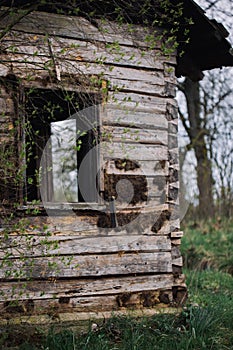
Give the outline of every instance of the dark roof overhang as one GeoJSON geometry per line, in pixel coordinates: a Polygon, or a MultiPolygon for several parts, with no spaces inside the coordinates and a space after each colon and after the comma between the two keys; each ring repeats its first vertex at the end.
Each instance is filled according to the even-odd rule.
{"type": "Polygon", "coordinates": [[[189,41],[187,44],[183,43],[184,38],[183,36],[184,28],[180,27],[178,38],[180,44],[178,50],[178,62],[176,70],[176,76],[188,76],[193,80],[200,80],[203,76],[203,71],[217,68],[221,68],[224,66],[233,66],[233,51],[230,42],[226,40],[229,34],[225,27],[215,20],[211,20],[206,16],[204,11],[192,0],[183,0],[184,8],[183,16],[192,19],[193,24],[189,25],[189,41]]]}

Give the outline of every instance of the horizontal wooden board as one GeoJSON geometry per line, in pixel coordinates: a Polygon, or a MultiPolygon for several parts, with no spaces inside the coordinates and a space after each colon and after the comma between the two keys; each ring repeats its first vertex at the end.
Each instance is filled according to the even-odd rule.
{"type": "MultiPolygon", "coordinates": [[[[160,215],[162,211],[169,210],[168,205],[159,203],[153,199],[141,204],[142,205],[136,208],[126,207],[120,210],[121,215],[130,215],[136,212],[136,218],[132,218],[132,220],[128,220],[125,224],[114,229],[105,226],[97,227],[97,220],[101,212],[91,210],[91,208],[84,214],[76,214],[72,211],[66,211],[58,209],[54,212],[48,211],[49,217],[41,215],[37,217],[32,217],[28,214],[26,214],[28,225],[25,229],[24,234],[29,236],[30,241],[34,235],[45,235],[45,239],[48,231],[52,235],[56,236],[60,234],[70,236],[77,235],[81,237],[106,236],[110,236],[115,235],[119,236],[142,235],[158,235],[151,231],[151,227],[160,215]],[[43,226],[47,227],[46,232],[43,226]]],[[[21,232],[10,227],[11,232],[11,236],[18,236],[21,232]]],[[[33,207],[26,207],[21,209],[23,215],[30,208],[33,210],[33,207]]],[[[168,235],[169,231],[163,229],[160,233],[162,235],[168,235]]],[[[116,212],[119,214],[118,207],[116,212]]],[[[107,208],[107,213],[109,212],[107,208]]]]}
{"type": "MultiPolygon", "coordinates": [[[[169,300],[167,300],[165,304],[159,297],[161,291],[141,291],[143,292],[125,293],[121,295],[95,296],[67,298],[56,299],[56,298],[49,300],[32,300],[19,303],[15,308],[15,315],[20,310],[22,315],[30,315],[35,314],[39,315],[47,313],[53,320],[61,321],[63,325],[68,313],[75,313],[78,315],[83,312],[90,313],[111,311],[113,313],[118,310],[139,310],[151,308],[157,308],[158,310],[170,306],[169,300]]],[[[0,303],[0,310],[2,315],[6,314],[10,311],[11,317],[14,312],[14,307],[8,306],[8,312],[4,304],[0,303]]],[[[166,296],[170,295],[170,301],[172,301],[172,292],[167,290],[166,291],[166,296]]]]}
{"type": "MultiPolygon", "coordinates": [[[[60,15],[42,12],[33,12],[23,18],[20,22],[15,24],[14,29],[23,32],[29,32],[33,34],[49,34],[53,36],[56,35],[66,38],[71,38],[85,40],[115,43],[123,44],[131,46],[137,46],[148,47],[152,44],[144,39],[148,35],[153,33],[144,27],[137,25],[135,25],[133,29],[126,24],[116,24],[118,23],[103,21],[99,20],[99,28],[90,23],[87,19],[81,17],[75,16],[60,15]]],[[[12,22],[12,16],[2,18],[0,28],[4,28],[12,22]]],[[[172,56],[167,56],[167,61],[175,63],[175,58],[172,56]]],[[[158,46],[160,46],[160,41],[157,39],[158,46]]],[[[156,30],[159,36],[159,29],[156,30]]]]}
{"type": "MultiPolygon", "coordinates": [[[[30,33],[25,33],[14,31],[7,34],[2,41],[2,46],[5,51],[9,53],[26,54],[35,56],[50,56],[51,50],[56,58],[63,59],[74,60],[84,62],[97,62],[114,65],[120,65],[136,67],[142,67],[160,70],[160,76],[164,69],[164,62],[167,62],[168,57],[163,56],[159,49],[144,50],[137,47],[116,44],[112,44],[107,42],[86,41],[75,38],[70,39],[65,37],[52,36],[48,39],[43,35],[39,34],[35,35],[30,33]]],[[[166,75],[166,81],[175,82],[175,74],[166,75]]],[[[174,59],[170,61],[174,64],[174,59]]]]}
{"type": "Polygon", "coordinates": [[[183,231],[175,231],[171,232],[171,238],[179,238],[183,237],[183,233],[184,235],[183,231]]]}
{"type": "Polygon", "coordinates": [[[138,109],[134,104],[135,109],[131,108],[128,103],[123,103],[120,109],[120,104],[116,101],[115,105],[107,104],[103,110],[102,110],[100,115],[103,125],[118,125],[124,127],[133,127],[143,129],[164,130],[168,131],[168,122],[166,118],[166,113],[165,109],[167,104],[161,105],[154,105],[155,110],[152,108],[148,110],[146,109],[138,109]]]}
{"type": "Polygon", "coordinates": [[[166,113],[167,104],[174,103],[174,102],[171,98],[163,96],[159,97],[148,94],[144,94],[139,91],[137,92],[139,93],[131,92],[109,92],[108,99],[108,103],[112,104],[113,103],[118,104],[121,108],[126,110],[129,108],[138,108],[136,107],[149,109],[150,108],[155,108],[158,110],[164,111],[166,113]]]}
{"type": "Polygon", "coordinates": [[[116,167],[115,162],[114,160],[108,160],[110,161],[106,161],[103,167],[106,173],[107,174],[128,175],[134,175],[157,176],[168,176],[169,172],[168,171],[168,161],[144,161],[142,160],[135,163],[139,166],[135,169],[129,169],[125,170],[124,167],[122,169],[118,167],[119,168],[116,167]]]}
{"type": "MultiPolygon", "coordinates": [[[[139,309],[156,307],[160,308],[169,306],[169,302],[163,303],[159,298],[159,291],[140,291],[142,292],[126,293],[121,295],[93,296],[84,297],[79,296],[68,299],[69,298],[59,299],[61,300],[55,298],[50,300],[33,300],[33,310],[29,303],[31,302],[19,303],[18,310],[20,309],[20,303],[21,305],[22,314],[40,314],[47,313],[55,319],[59,320],[63,313],[72,312],[80,313],[81,312],[98,312],[111,311],[125,309],[132,309],[136,310],[139,309]]],[[[0,303],[0,308],[1,314],[7,313],[7,309],[0,303]]],[[[14,308],[13,306],[10,310],[13,312],[14,308]]],[[[166,295],[169,293],[166,290],[166,295]]]]}
{"type": "MultiPolygon", "coordinates": [[[[165,82],[164,79],[163,72],[154,70],[150,71],[142,69],[135,69],[131,67],[120,66],[116,65],[107,65],[93,61],[94,62],[88,62],[77,60],[72,60],[67,57],[64,59],[57,59],[56,61],[62,73],[63,72],[90,75],[94,74],[96,75],[103,74],[108,79],[117,84],[118,80],[120,85],[123,81],[125,84],[130,81],[135,84],[139,81],[141,81],[151,85],[151,87],[156,86],[164,86],[165,82]]],[[[2,62],[11,62],[9,61],[24,62],[30,64],[40,65],[47,64],[47,69],[49,68],[48,63],[49,61],[53,69],[50,56],[29,55],[17,53],[9,53],[7,55],[2,53],[1,58],[2,62]]]]}
{"type": "MultiPolygon", "coordinates": [[[[158,77],[156,73],[141,69],[136,69],[125,67],[115,66],[111,66],[103,64],[82,62],[77,60],[73,61],[66,57],[66,59],[56,59],[56,68],[60,76],[69,74],[79,76],[85,82],[86,78],[86,84],[90,83],[87,78],[94,75],[96,76],[100,76],[109,82],[108,89],[113,91],[134,92],[139,92],[162,97],[167,96],[167,86],[165,81],[162,77],[158,77]]],[[[36,66],[43,67],[46,72],[48,70],[53,71],[54,67],[54,63],[51,57],[47,56],[36,56],[16,53],[12,54],[11,53],[6,55],[1,55],[2,62],[8,62],[14,65],[18,62],[21,62],[25,64],[25,69],[28,64],[34,65],[36,70],[36,66]]]]}
{"type": "Polygon", "coordinates": [[[142,161],[140,160],[147,161],[168,160],[168,151],[166,146],[158,145],[149,145],[129,143],[115,142],[102,142],[101,147],[101,153],[105,159],[116,159],[114,158],[126,159],[124,158],[134,161],[142,161]]]}
{"type": "Polygon", "coordinates": [[[112,294],[117,295],[123,292],[128,293],[151,290],[157,290],[165,288],[171,288],[173,283],[173,274],[164,274],[160,275],[134,276],[125,277],[125,276],[113,278],[80,279],[76,280],[57,280],[37,281],[36,283],[33,281],[23,282],[1,282],[1,290],[0,301],[9,300],[19,300],[32,299],[37,300],[58,298],[62,297],[73,298],[79,296],[94,296],[103,295],[107,296],[112,294]]]}
{"type": "Polygon", "coordinates": [[[9,267],[9,260],[4,263],[0,271],[0,278],[9,280],[17,278],[35,278],[42,279],[51,277],[62,278],[69,278],[101,276],[152,273],[168,273],[172,272],[171,259],[171,252],[159,252],[155,253],[137,253],[97,255],[85,256],[69,256],[61,258],[57,256],[49,258],[33,258],[23,261],[19,259],[11,259],[9,267]]]}
{"type": "Polygon", "coordinates": [[[131,142],[147,144],[156,144],[167,145],[168,143],[168,134],[166,130],[162,130],[148,129],[124,127],[112,126],[103,126],[102,129],[102,134],[103,140],[109,141],[126,142],[131,142]]]}
{"type": "Polygon", "coordinates": [[[183,265],[183,261],[182,257],[177,257],[179,258],[172,259],[172,265],[174,265],[182,267],[183,265]]]}
{"type": "Polygon", "coordinates": [[[25,257],[38,257],[46,255],[70,255],[99,254],[121,252],[119,253],[134,252],[148,252],[171,251],[171,245],[170,241],[167,237],[163,236],[154,237],[138,235],[124,236],[106,236],[82,237],[75,235],[69,236],[65,235],[61,235],[45,237],[36,235],[33,236],[9,237],[6,242],[2,241],[1,244],[0,255],[0,259],[3,259],[7,254],[8,258],[25,257]]]}

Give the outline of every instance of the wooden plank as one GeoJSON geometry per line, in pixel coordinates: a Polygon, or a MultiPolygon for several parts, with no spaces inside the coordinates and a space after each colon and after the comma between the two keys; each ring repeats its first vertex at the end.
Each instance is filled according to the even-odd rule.
{"type": "MultiPolygon", "coordinates": [[[[114,66],[114,69],[109,69],[109,66],[93,63],[85,63],[77,61],[73,61],[68,59],[64,60],[57,60],[57,66],[61,75],[72,74],[79,74],[80,79],[86,77],[88,83],[87,77],[94,75],[98,78],[100,76],[109,82],[108,89],[113,91],[119,91],[131,93],[132,92],[136,93],[139,92],[160,97],[168,96],[165,82],[160,80],[152,73],[141,70],[135,70],[130,68],[114,66]]],[[[15,63],[19,62],[24,63],[23,70],[25,70],[28,64],[34,65],[35,69],[38,66],[47,70],[53,71],[54,65],[50,57],[27,55],[13,54],[9,54],[6,56],[2,55],[2,62],[8,62],[15,66],[15,63]]],[[[26,72],[21,72],[22,76],[26,72]]]]}
{"type": "Polygon", "coordinates": [[[178,246],[181,245],[181,239],[180,238],[176,239],[175,237],[175,239],[173,238],[171,239],[172,247],[174,245],[178,246]]]}
{"type": "Polygon", "coordinates": [[[181,257],[177,257],[179,258],[172,259],[172,265],[174,265],[182,267],[183,265],[183,258],[181,257]]]}
{"type": "Polygon", "coordinates": [[[147,144],[156,144],[167,145],[168,143],[168,135],[166,130],[161,130],[136,128],[112,126],[103,126],[102,129],[102,134],[103,140],[109,141],[124,142],[131,142],[147,144]]]}
{"type": "MultiPolygon", "coordinates": [[[[141,81],[151,85],[151,87],[156,86],[165,86],[163,74],[161,71],[156,71],[154,70],[150,71],[142,69],[135,69],[131,67],[116,65],[111,65],[111,66],[100,63],[96,61],[91,62],[87,61],[69,59],[69,57],[65,57],[64,59],[55,59],[58,65],[62,72],[79,73],[92,75],[93,74],[98,75],[104,72],[106,79],[111,79],[114,85],[118,82],[125,85],[128,81],[137,84],[138,81],[141,81]]],[[[46,56],[31,54],[21,54],[17,52],[15,53],[1,54],[1,58],[2,62],[25,62],[29,64],[40,64],[42,65],[48,63],[51,59],[50,55],[46,56]]]]}
{"type": "Polygon", "coordinates": [[[168,129],[168,122],[166,118],[166,104],[161,104],[155,105],[150,109],[145,108],[141,109],[134,105],[133,108],[127,103],[121,105],[116,101],[114,105],[108,103],[104,108],[101,113],[101,120],[104,125],[117,125],[127,127],[133,127],[143,129],[153,129],[157,131],[161,129],[166,130],[168,129]]]}
{"type": "MultiPolygon", "coordinates": [[[[116,228],[102,227],[100,222],[97,228],[97,218],[101,217],[101,213],[90,211],[91,216],[88,216],[88,212],[83,216],[79,214],[75,214],[71,211],[63,213],[59,210],[54,214],[49,211],[49,216],[30,217],[28,214],[27,219],[28,225],[25,230],[24,234],[29,236],[30,241],[35,235],[45,235],[45,239],[48,231],[52,235],[63,235],[70,236],[77,235],[81,237],[100,236],[112,236],[116,235],[120,236],[142,235],[157,235],[150,230],[150,228],[162,211],[169,210],[168,204],[162,204],[157,202],[154,202],[154,197],[151,201],[149,200],[136,208],[126,208],[120,211],[119,215],[130,215],[135,212],[138,216],[128,223],[128,221],[122,226],[116,228]],[[96,217],[92,216],[96,213],[96,217]],[[46,226],[46,231],[44,228],[46,226]]],[[[10,235],[18,236],[21,232],[16,230],[10,235]]],[[[159,233],[162,235],[168,235],[170,228],[167,233],[165,229],[159,233]]],[[[26,206],[24,210],[29,210],[26,206]]]]}
{"type": "MultiPolygon", "coordinates": [[[[73,60],[66,57],[63,59],[56,58],[56,62],[62,74],[63,73],[93,75],[104,75],[104,79],[109,80],[110,84],[108,88],[113,90],[117,87],[122,88],[126,91],[141,91],[153,94],[165,95],[165,81],[162,72],[143,70],[145,69],[134,69],[129,67],[113,65],[109,66],[102,63],[78,60],[73,60]]],[[[51,56],[45,56],[29,54],[22,54],[18,53],[14,53],[2,54],[1,57],[2,62],[24,62],[28,64],[41,65],[51,69],[53,69],[53,65],[51,61],[51,56]]]]}
{"type": "Polygon", "coordinates": [[[138,107],[143,108],[152,108],[156,106],[157,109],[161,109],[162,110],[166,109],[167,105],[167,103],[172,104],[170,103],[174,103],[173,99],[166,97],[163,98],[144,94],[140,94],[140,90],[138,93],[128,92],[129,93],[125,92],[124,93],[120,92],[116,92],[112,91],[114,92],[109,92],[109,93],[108,103],[115,103],[119,105],[123,109],[124,107],[127,111],[128,108],[134,108],[138,107]]]}
{"type": "MultiPolygon", "coordinates": [[[[14,29],[20,31],[28,33],[28,32],[36,34],[45,34],[47,33],[53,35],[56,33],[57,35],[61,35],[65,37],[74,37],[82,39],[86,39],[85,32],[89,33],[91,37],[98,35],[99,32],[97,28],[90,24],[90,22],[80,17],[69,17],[65,15],[59,15],[51,13],[41,12],[33,12],[28,15],[15,24],[14,29]]],[[[11,16],[5,16],[1,22],[0,28],[4,29],[3,28],[8,25],[11,24],[12,20],[11,16]]]]}
{"type": "Polygon", "coordinates": [[[181,231],[174,231],[172,232],[171,233],[171,238],[179,238],[183,237],[183,232],[181,231]]]}
{"type": "Polygon", "coordinates": [[[112,78],[110,74],[106,74],[106,70],[104,73],[104,78],[108,80],[109,80],[109,87],[108,85],[109,90],[115,91],[128,92],[139,92],[149,94],[152,96],[157,96],[162,97],[167,96],[167,93],[166,86],[165,82],[153,83],[153,81],[143,81],[145,80],[134,78],[136,79],[130,79],[126,77],[125,79],[120,79],[120,75],[118,78],[112,78]]]}
{"type": "MultiPolygon", "coordinates": [[[[27,301],[19,303],[18,307],[15,307],[16,313],[20,310],[22,315],[27,315],[36,314],[38,315],[47,313],[51,318],[57,320],[57,322],[61,321],[63,325],[68,313],[74,313],[78,314],[86,312],[92,313],[95,312],[104,312],[111,311],[112,313],[118,310],[137,310],[145,308],[156,308],[160,309],[164,307],[168,307],[170,303],[168,302],[164,303],[159,299],[160,291],[141,291],[143,292],[127,293],[122,293],[122,295],[95,296],[85,297],[64,298],[51,300],[35,300],[27,302],[27,301]]],[[[9,312],[0,302],[1,313],[2,315],[6,314],[14,314],[14,306],[8,308],[9,312]]],[[[167,289],[165,294],[168,294],[167,289]]]]}
{"type": "Polygon", "coordinates": [[[17,278],[35,278],[42,279],[51,277],[62,278],[86,277],[116,275],[122,275],[142,273],[168,273],[172,272],[171,257],[171,252],[156,252],[154,253],[138,253],[98,255],[84,256],[69,256],[61,258],[57,256],[49,258],[36,258],[26,259],[25,262],[19,259],[12,259],[10,262],[10,267],[8,260],[4,263],[0,271],[0,278],[7,280],[11,280],[17,278]]]}
{"type": "MultiPolygon", "coordinates": [[[[53,54],[57,58],[87,62],[96,62],[98,61],[107,64],[120,65],[138,67],[143,67],[160,70],[157,74],[158,78],[160,76],[164,79],[163,69],[164,71],[164,64],[168,59],[168,57],[163,56],[159,49],[154,50],[144,50],[137,47],[121,45],[114,43],[90,41],[85,41],[74,38],[70,39],[65,37],[51,36],[49,39],[53,54]]],[[[5,51],[8,53],[14,52],[18,54],[24,54],[42,56],[50,56],[50,52],[47,40],[44,35],[38,34],[36,35],[14,31],[7,34],[2,41],[2,45],[5,51]]],[[[175,83],[175,74],[166,76],[166,80],[175,83]]]]}
{"type": "Polygon", "coordinates": [[[130,293],[151,290],[157,290],[165,288],[170,289],[173,283],[173,274],[163,274],[161,275],[135,276],[110,278],[67,280],[57,280],[37,281],[36,283],[33,281],[23,282],[1,282],[1,290],[0,301],[9,300],[20,300],[31,299],[35,300],[50,299],[58,299],[63,297],[72,298],[79,296],[79,297],[83,297],[103,295],[107,296],[112,294],[117,295],[123,292],[128,292],[130,293]]]}
{"type": "Polygon", "coordinates": [[[7,255],[8,259],[13,258],[22,257],[22,255],[26,257],[34,257],[58,255],[60,256],[67,255],[75,255],[108,253],[121,252],[119,253],[134,252],[140,252],[145,251],[149,252],[168,251],[172,250],[170,240],[163,236],[153,237],[146,237],[141,235],[121,236],[106,236],[82,237],[75,235],[70,236],[64,235],[50,236],[46,237],[35,235],[30,237],[28,236],[16,237],[9,237],[6,241],[2,240],[0,254],[0,259],[3,259],[7,255]]]}
{"type": "MultiPolygon", "coordinates": [[[[153,34],[150,30],[138,25],[135,25],[132,32],[132,27],[129,28],[127,24],[120,24],[105,21],[105,24],[99,19],[99,28],[91,24],[88,20],[81,17],[75,16],[60,15],[36,11],[31,13],[25,17],[18,23],[17,22],[13,29],[23,32],[35,34],[42,34],[59,35],[65,38],[71,38],[85,40],[105,42],[122,44],[130,46],[138,46],[147,47],[152,44],[144,39],[149,34],[153,34]]],[[[4,28],[12,22],[12,17],[11,16],[1,19],[0,28],[4,28]]],[[[175,63],[174,57],[166,56],[168,62],[175,63]]],[[[158,46],[161,45],[159,40],[157,40],[158,46]]],[[[157,34],[159,35],[159,29],[157,29],[157,34]]]]}
{"type": "Polygon", "coordinates": [[[170,164],[166,161],[145,161],[141,160],[136,162],[139,168],[132,169],[128,169],[126,170],[123,168],[116,167],[115,162],[114,160],[107,160],[103,166],[104,171],[105,170],[106,174],[128,175],[136,175],[134,174],[149,176],[168,176],[169,172],[168,171],[168,164],[170,164]]]}
{"type": "Polygon", "coordinates": [[[168,160],[168,151],[166,146],[160,145],[149,145],[129,143],[117,142],[102,142],[101,147],[102,152],[104,159],[112,159],[116,158],[125,159],[129,159],[133,161],[159,161],[168,160]]]}

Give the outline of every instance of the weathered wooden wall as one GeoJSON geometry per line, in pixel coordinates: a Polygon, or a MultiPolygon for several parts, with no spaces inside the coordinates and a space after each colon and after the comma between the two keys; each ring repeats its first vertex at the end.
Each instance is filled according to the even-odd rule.
{"type": "MultiPolygon", "coordinates": [[[[11,131],[20,116],[10,88],[3,85],[13,77],[20,79],[20,87],[62,88],[77,91],[95,91],[103,95],[100,117],[102,137],[100,145],[102,174],[101,179],[101,196],[116,196],[116,185],[119,180],[130,181],[133,189],[133,200],[130,205],[116,199],[118,227],[112,229],[104,200],[93,207],[78,205],[65,216],[67,205],[59,204],[63,215],[46,216],[44,210],[39,206],[39,215],[28,215],[24,206],[16,210],[17,216],[27,218],[28,222],[23,235],[16,231],[2,237],[0,255],[1,265],[1,312],[25,314],[48,314],[52,317],[77,311],[89,313],[134,308],[157,308],[179,305],[185,298],[186,288],[181,270],[182,260],[179,249],[181,234],[179,225],[178,178],[177,107],[174,99],[176,82],[174,71],[176,61],[175,56],[165,56],[160,49],[160,43],[151,50],[145,40],[146,31],[136,26],[135,31],[128,33],[125,27],[120,28],[113,24],[105,24],[105,28],[96,28],[83,18],[41,13],[32,13],[15,26],[1,41],[0,67],[1,85],[0,143],[4,154],[6,145],[15,145],[15,133],[11,131]],[[90,87],[91,82],[101,78],[101,86],[90,87]],[[10,304],[10,300],[19,300],[21,304],[16,307],[10,304]],[[41,227],[46,224],[46,233],[41,227]]],[[[127,193],[128,182],[123,182],[122,193],[127,193]]],[[[6,188],[1,195],[2,202],[7,194],[6,188]]],[[[15,175],[13,170],[5,187],[15,175]]],[[[20,143],[19,131],[17,137],[20,143]]]]}

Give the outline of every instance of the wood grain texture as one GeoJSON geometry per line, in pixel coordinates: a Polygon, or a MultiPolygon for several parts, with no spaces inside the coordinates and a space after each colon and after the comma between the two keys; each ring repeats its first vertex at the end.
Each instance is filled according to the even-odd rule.
{"type": "Polygon", "coordinates": [[[7,253],[8,259],[20,257],[31,257],[50,256],[57,255],[61,256],[97,254],[105,254],[110,252],[123,254],[129,252],[148,252],[171,251],[171,244],[169,239],[164,236],[151,237],[139,235],[123,236],[98,236],[82,237],[75,235],[70,236],[66,235],[60,235],[44,237],[34,234],[33,236],[9,237],[5,242],[1,241],[0,255],[0,259],[3,259],[7,253]]]}
{"type": "MultiPolygon", "coordinates": [[[[153,73],[169,82],[175,83],[174,74],[167,75],[162,73],[165,70],[167,71],[173,69],[170,67],[164,69],[164,64],[169,58],[162,55],[162,52],[158,49],[145,50],[135,46],[130,47],[125,45],[113,44],[106,42],[98,42],[95,40],[90,41],[80,40],[79,38],[75,37],[71,39],[63,36],[49,36],[49,42],[54,56],[59,59],[65,59],[73,61],[88,62],[100,62],[117,66],[120,65],[128,67],[145,68],[158,71],[159,72],[153,73]]],[[[29,32],[27,33],[20,32],[14,31],[7,34],[2,41],[2,46],[7,53],[15,52],[18,55],[48,56],[50,56],[50,51],[47,37],[40,34],[35,35],[29,32]]],[[[174,59],[170,58],[171,62],[174,63],[174,59]]]]}
{"type": "MultiPolygon", "coordinates": [[[[65,38],[80,39],[86,41],[94,41],[114,43],[118,43],[122,45],[133,46],[139,46],[147,48],[151,45],[144,39],[148,34],[152,34],[150,29],[143,28],[143,27],[135,24],[133,32],[126,24],[119,24],[112,22],[103,22],[97,20],[98,28],[92,24],[86,19],[81,17],[75,16],[59,15],[50,13],[40,12],[37,11],[30,14],[25,17],[18,23],[14,27],[14,29],[24,33],[39,34],[49,34],[53,36],[57,35],[65,38]]],[[[0,28],[5,28],[12,20],[11,16],[2,19],[0,28]]],[[[165,56],[165,61],[175,64],[175,56],[165,56]]],[[[158,49],[161,44],[161,42],[157,39],[158,49]]]]}
{"type": "Polygon", "coordinates": [[[103,140],[110,141],[120,142],[124,143],[126,142],[147,144],[168,145],[168,135],[166,130],[145,129],[133,127],[129,127],[107,126],[102,126],[102,134],[103,140]]]}
{"type": "MultiPolygon", "coordinates": [[[[56,59],[56,67],[59,71],[61,75],[68,75],[66,74],[80,76],[80,80],[86,81],[86,85],[88,85],[88,79],[95,75],[97,80],[99,76],[108,81],[108,90],[113,92],[118,91],[125,93],[139,92],[153,96],[163,97],[170,96],[170,94],[167,89],[167,85],[164,80],[159,78],[152,72],[148,72],[145,70],[136,70],[131,68],[115,66],[112,66],[111,69],[103,64],[81,62],[76,60],[72,61],[67,58],[64,60],[60,59],[56,59]]],[[[45,56],[30,55],[15,53],[13,54],[1,55],[2,62],[4,62],[14,66],[14,72],[17,67],[17,63],[21,63],[21,70],[18,75],[22,77],[27,77],[26,73],[28,65],[35,68],[41,68],[45,71],[49,69],[52,72],[54,68],[54,64],[50,56],[45,56]]]]}
{"type": "Polygon", "coordinates": [[[133,169],[129,169],[125,170],[124,168],[120,169],[116,167],[115,162],[114,160],[107,160],[103,166],[105,170],[106,174],[112,174],[125,175],[123,174],[132,175],[136,175],[134,174],[149,176],[168,176],[168,162],[166,161],[157,161],[153,160],[149,161],[135,161],[139,168],[133,169]]]}
{"type": "Polygon", "coordinates": [[[110,125],[128,127],[133,127],[141,129],[152,129],[157,131],[160,130],[168,130],[168,123],[165,112],[166,104],[161,103],[159,104],[154,103],[154,105],[149,108],[140,108],[134,104],[132,106],[129,102],[127,103],[125,102],[121,104],[115,104],[107,103],[101,113],[101,120],[104,125],[110,125]]]}
{"type": "Polygon", "coordinates": [[[63,297],[72,298],[76,297],[100,296],[117,295],[124,292],[130,293],[144,291],[153,290],[168,289],[172,287],[173,280],[173,276],[170,272],[170,274],[139,276],[126,276],[111,278],[80,279],[74,280],[63,280],[55,279],[33,282],[34,281],[22,282],[1,282],[1,292],[0,301],[9,300],[23,300],[28,299],[41,300],[43,299],[48,300],[58,299],[63,297]]]}
{"type": "Polygon", "coordinates": [[[51,277],[62,278],[92,277],[96,276],[121,275],[144,273],[168,273],[172,272],[171,261],[171,252],[141,253],[136,252],[124,254],[124,253],[100,255],[95,254],[86,256],[68,256],[61,259],[58,255],[50,258],[34,258],[28,259],[24,262],[19,259],[12,259],[10,265],[10,274],[9,271],[9,262],[3,263],[0,273],[0,278],[12,280],[20,276],[22,279],[29,278],[33,278],[42,279],[51,277]]]}
{"type": "Polygon", "coordinates": [[[129,143],[113,142],[102,142],[101,146],[103,157],[106,159],[112,159],[116,158],[125,159],[129,159],[133,161],[152,161],[159,160],[163,161],[168,159],[168,152],[166,146],[158,145],[149,145],[129,143]]]}

